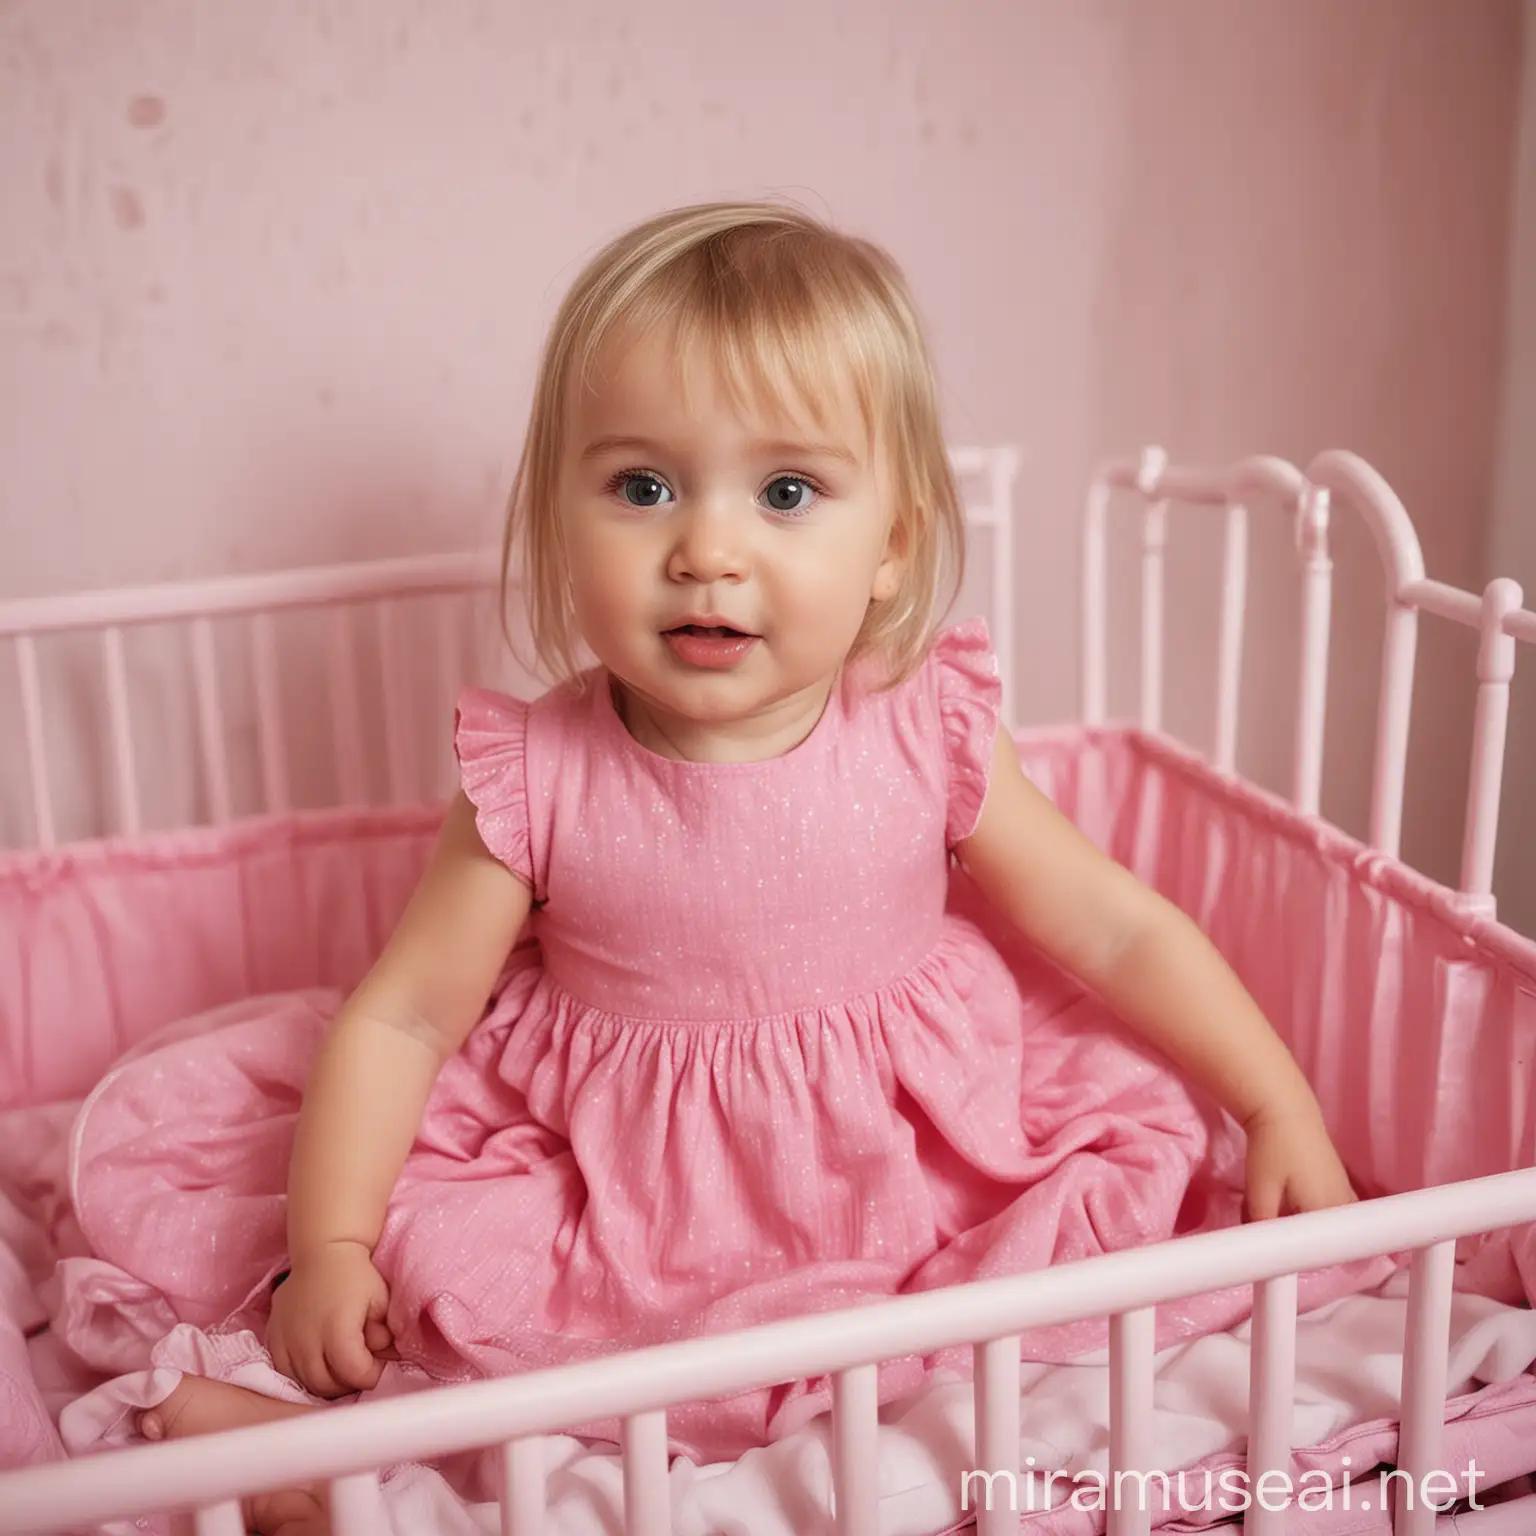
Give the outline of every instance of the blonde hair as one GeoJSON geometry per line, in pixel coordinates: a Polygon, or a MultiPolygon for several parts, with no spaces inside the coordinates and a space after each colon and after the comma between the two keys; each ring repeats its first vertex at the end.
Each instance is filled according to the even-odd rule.
{"type": "Polygon", "coordinates": [[[906,559],[896,592],[872,605],[848,658],[880,657],[889,687],[917,668],[964,575],[964,515],[942,432],[929,355],[904,278],[892,259],[872,243],[837,232],[797,209],[775,204],[714,203],[680,208],[650,219],[611,241],[581,272],[553,320],[538,373],[526,437],[509,500],[502,563],[503,623],[514,547],[521,538],[525,613],[538,662],[559,681],[578,673],[576,626],[557,507],[572,382],[585,382],[602,342],[612,331],[672,323],[684,344],[700,338],[711,348],[729,389],[795,393],[813,411],[829,367],[847,378],[873,439],[883,437],[896,494],[891,539],[906,559]]]}

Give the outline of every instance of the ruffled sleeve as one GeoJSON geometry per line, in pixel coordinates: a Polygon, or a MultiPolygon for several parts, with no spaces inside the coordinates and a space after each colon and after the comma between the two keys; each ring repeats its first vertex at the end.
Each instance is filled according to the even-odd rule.
{"type": "Polygon", "coordinates": [[[937,676],[939,710],[949,781],[946,833],[950,847],[970,835],[976,827],[986,794],[995,740],[1001,712],[1002,691],[998,664],[985,622],[977,618],[942,631],[933,642],[931,663],[937,676]]]}
{"type": "Polygon", "coordinates": [[[454,742],[463,790],[476,810],[476,826],[489,852],[532,888],[535,884],[532,863],[525,757],[529,703],[508,695],[484,689],[470,689],[461,694],[457,709],[454,742]]]}

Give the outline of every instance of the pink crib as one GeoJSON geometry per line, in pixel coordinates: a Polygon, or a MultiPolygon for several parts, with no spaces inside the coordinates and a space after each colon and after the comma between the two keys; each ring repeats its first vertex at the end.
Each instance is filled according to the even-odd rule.
{"type": "MultiPolygon", "coordinates": [[[[39,1154],[114,1059],[176,1021],[253,994],[351,984],[382,940],[430,846],[448,764],[420,762],[415,744],[443,740],[447,701],[467,674],[464,612],[495,589],[493,560],[455,555],[0,604],[0,642],[13,650],[29,848],[0,857],[0,1154],[0,1365],[0,1533],[169,1529],[134,1521],[179,1510],[200,1536],[240,1533],[240,1496],[295,1482],[327,1482],[340,1536],[391,1531],[839,1533],[843,1536],[1191,1531],[1226,1521],[1254,1534],[1536,1530],[1536,1374],[1536,1115],[1528,1085],[1536,1023],[1536,946],[1495,921],[1491,881],[1506,719],[1518,641],[1536,642],[1536,619],[1513,580],[1472,595],[1427,578],[1410,517],[1382,478],[1352,454],[1325,452],[1304,470],[1263,457],[1218,470],[1177,468],[1156,449],[1099,471],[1086,502],[1081,722],[1017,734],[1029,772],[1093,837],[1201,921],[1254,992],[1317,1086],[1363,1204],[1143,1248],[1051,1270],[199,1439],[64,1460],[53,1418],[85,1381],[49,1350],[47,1270],[67,1236],[58,1166],[39,1154]],[[1364,518],[1381,553],[1388,596],[1369,837],[1363,844],[1319,818],[1331,588],[1328,522],[1335,510],[1364,518]],[[1436,885],[1397,858],[1416,639],[1421,612],[1477,631],[1476,712],[1460,887],[1436,885]],[[1292,519],[1302,559],[1302,635],[1292,791],[1282,800],[1235,773],[1250,502],[1292,519]],[[1224,553],[1213,752],[1191,751],[1162,728],[1164,552],[1169,511],[1187,506],[1220,512],[1224,553]],[[680,1470],[666,1455],[669,1405],[822,1374],[836,1383],[830,1424],[749,1467],[680,1470]],[[1107,544],[1115,494],[1141,509],[1140,716],[1127,724],[1106,720],[1107,544]],[[1385,1252],[1404,1258],[1393,1287],[1366,1301],[1378,1335],[1355,1354],[1340,1317],[1297,1316],[1297,1273],[1385,1252]],[[201,776],[185,826],[147,830],[141,764],[145,711],[158,735],[187,726],[201,776]],[[1153,1354],[1153,1308],[1203,1291],[1252,1286],[1252,1323],[1200,1350],[1153,1354]],[[875,1409],[877,1361],[969,1347],[975,1370],[901,1417],[875,1409]],[[330,805],[298,807],[300,781],[316,766],[291,749],[294,687],[327,688],[338,728],[330,805]],[[484,1500],[409,1504],[383,1471],[475,1450],[489,1473],[484,1500]],[[1066,1373],[1031,1371],[1017,1337],[1032,1326],[1107,1316],[1108,1353],[1066,1373]],[[186,685],[135,670],[137,636],[151,628],[185,642],[186,685]],[[98,773],[117,824],[72,831],[60,782],[89,793],[98,773]],[[1173,1474],[1203,1468],[1230,1494],[1193,1508],[1170,1491],[1173,1474]],[[611,1415],[625,1426],[617,1449],[572,1445],[561,1429],[611,1415]],[[101,724],[78,690],[81,637],[102,667],[101,724]],[[1039,1448],[1049,1437],[1082,1474],[1041,1491],[1039,1448]],[[363,660],[419,675],[415,691],[364,687],[363,660]],[[280,626],[302,616],[312,637],[281,664],[280,626]],[[247,916],[239,934],[209,917],[234,901],[247,916]],[[227,663],[233,645],[249,646],[238,686],[227,663]],[[364,762],[387,764],[387,785],[368,785],[364,762]]],[[[1016,455],[1001,449],[956,451],[973,525],[991,540],[989,620],[1006,669],[1014,658],[1009,581],[1016,455]]]]}

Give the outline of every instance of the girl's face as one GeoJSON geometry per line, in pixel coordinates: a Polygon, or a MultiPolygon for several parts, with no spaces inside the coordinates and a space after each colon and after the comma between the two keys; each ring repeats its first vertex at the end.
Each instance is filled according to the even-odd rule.
{"type": "Polygon", "coordinates": [[[620,684],[626,722],[639,741],[664,755],[703,761],[757,760],[787,751],[810,734],[872,601],[890,597],[897,588],[901,565],[889,545],[894,501],[883,460],[854,401],[829,393],[821,426],[771,404],[743,408],[731,399],[708,358],[679,360],[671,335],[665,332],[604,350],[587,388],[574,389],[559,511],[568,553],[576,620],[583,639],[620,684]]]}

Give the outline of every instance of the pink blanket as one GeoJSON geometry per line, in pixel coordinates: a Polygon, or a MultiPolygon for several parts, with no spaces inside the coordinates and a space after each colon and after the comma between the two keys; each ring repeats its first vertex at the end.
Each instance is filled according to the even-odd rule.
{"type": "Polygon", "coordinates": [[[67,1133],[74,1106],[0,1113],[0,1468],[54,1460],[65,1454],[54,1420],[64,1403],[100,1379],[61,1357],[52,1373],[40,1381],[36,1363],[50,1354],[35,1342],[52,1320],[45,1297],[51,1293],[56,1256],[84,1249],[68,1205],[66,1190],[67,1133]]]}

